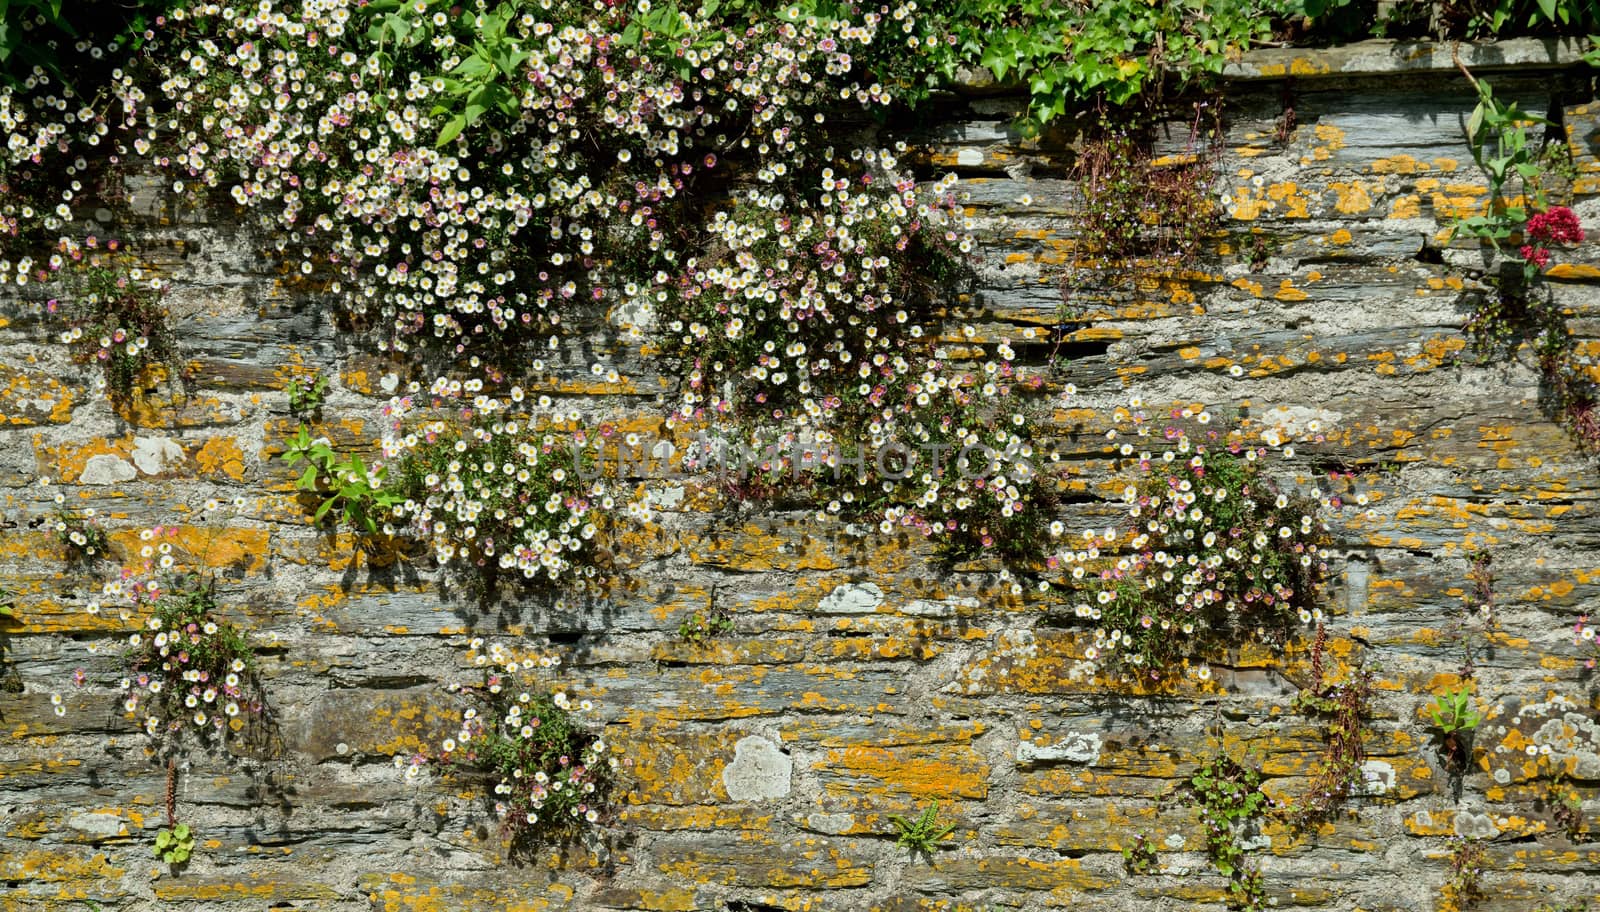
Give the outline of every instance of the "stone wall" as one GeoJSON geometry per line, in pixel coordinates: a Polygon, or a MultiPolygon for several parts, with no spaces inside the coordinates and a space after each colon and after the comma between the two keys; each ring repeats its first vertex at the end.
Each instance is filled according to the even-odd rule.
{"type": "MultiPolygon", "coordinates": [[[[1227,894],[1182,787],[1198,762],[1219,749],[1260,759],[1270,795],[1294,800],[1323,749],[1324,725],[1290,707],[1307,669],[1307,647],[1217,656],[1215,679],[1143,693],[1065,674],[1084,647],[1084,629],[998,580],[990,566],[942,570],[920,542],[815,524],[807,512],[709,511],[695,484],[664,485],[660,521],[618,548],[616,576],[600,597],[530,596],[487,608],[443,591],[427,566],[376,559],[312,528],[277,452],[290,429],[285,383],[314,366],[336,378],[319,430],[349,446],[370,448],[393,366],[356,350],[315,297],[286,284],[227,215],[166,212],[153,188],[134,187],[135,221],[106,227],[141,238],[141,254],[173,277],[176,326],[195,373],[185,398],[145,398],[120,417],[49,338],[35,307],[11,301],[0,318],[0,583],[17,594],[0,715],[0,909],[13,910],[944,909],[1220,909],[1227,894]],[[101,514],[122,554],[135,550],[137,529],[167,522],[223,573],[226,610],[255,633],[277,725],[273,740],[227,758],[194,753],[180,769],[178,802],[203,844],[176,876],[150,857],[166,776],[115,696],[123,621],[83,610],[99,587],[93,572],[69,567],[41,519],[55,490],[101,514]],[[469,637],[551,641],[634,765],[607,840],[506,864],[480,794],[430,773],[408,780],[392,761],[435,744],[458,710],[440,684],[467,677],[469,637]],[[956,832],[930,861],[895,846],[890,814],[913,815],[935,800],[956,832]],[[677,635],[683,618],[726,607],[737,630],[697,645],[677,635]],[[1128,875],[1119,850],[1146,831],[1159,849],[1159,874],[1128,875]],[[243,514],[207,521],[197,505],[242,496],[243,514]]],[[[1463,276],[1483,255],[1441,235],[1441,219],[1486,194],[1462,137],[1474,97],[1444,48],[1374,43],[1324,53],[1261,51],[1231,71],[1221,175],[1229,218],[1216,255],[1141,278],[1137,290],[1081,287],[1059,380],[1078,389],[1054,411],[1077,491],[1062,510],[1071,531],[1104,527],[1118,512],[1092,481],[1102,467],[1091,410],[1127,401],[1196,401],[1282,423],[1321,421],[1327,435],[1293,463],[1306,485],[1345,470],[1369,502],[1335,514],[1329,662],[1343,673],[1363,658],[1380,667],[1365,747],[1371,788],[1326,824],[1303,831],[1269,820],[1249,839],[1277,908],[1438,908],[1453,834],[1487,839],[1484,909],[1532,910],[1542,903],[1600,897],[1600,690],[1572,640],[1572,622],[1600,602],[1600,470],[1545,413],[1532,354],[1480,364],[1464,336],[1463,276]],[[1478,692],[1489,715],[1461,781],[1448,776],[1421,710],[1460,670],[1453,638],[1476,554],[1491,556],[1498,628],[1478,663],[1478,692]],[[1525,751],[1532,744],[1574,761],[1583,819],[1576,837],[1556,822],[1547,769],[1525,751]]],[[[1053,331],[1075,242],[1066,149],[1020,141],[1008,126],[1019,96],[975,89],[909,132],[931,168],[957,168],[984,243],[982,336],[1053,331]]],[[[1600,109],[1571,47],[1515,42],[1468,49],[1468,61],[1532,110],[1560,112],[1577,168],[1573,205],[1588,226],[1600,228],[1600,109]]],[[[601,320],[552,389],[586,411],[647,431],[660,427],[662,379],[601,320]],[[596,353],[623,368],[620,382],[596,382],[586,367],[596,353]]],[[[1600,345],[1600,261],[1592,244],[1571,252],[1550,279],[1586,354],[1600,345]]],[[[1035,364],[1050,356],[1044,343],[1018,349],[1035,364]]],[[[1187,127],[1175,124],[1167,151],[1180,153],[1187,127]]]]}

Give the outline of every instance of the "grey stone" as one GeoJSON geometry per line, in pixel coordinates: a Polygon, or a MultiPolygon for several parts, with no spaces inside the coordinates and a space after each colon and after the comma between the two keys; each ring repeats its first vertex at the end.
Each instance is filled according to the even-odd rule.
{"type": "Polygon", "coordinates": [[[99,454],[88,459],[78,479],[80,483],[88,485],[111,485],[133,480],[138,474],[134,466],[128,462],[116,456],[108,454],[99,454]]]}
{"type": "Polygon", "coordinates": [[[818,603],[818,610],[825,613],[836,614],[858,614],[873,613],[884,601],[884,591],[874,583],[861,584],[844,584],[836,587],[818,603]]]}
{"type": "Polygon", "coordinates": [[[723,771],[723,783],[733,801],[756,801],[782,799],[790,793],[794,761],[781,751],[775,743],[764,737],[753,735],[740,739],[735,745],[735,759],[723,771]]]}
{"type": "Polygon", "coordinates": [[[135,466],[146,475],[158,475],[186,457],[183,449],[171,439],[163,437],[137,437],[135,441],[131,457],[135,466]]]}

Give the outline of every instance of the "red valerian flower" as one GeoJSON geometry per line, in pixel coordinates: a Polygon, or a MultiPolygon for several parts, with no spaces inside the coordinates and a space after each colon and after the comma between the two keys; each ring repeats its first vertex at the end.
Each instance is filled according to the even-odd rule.
{"type": "Polygon", "coordinates": [[[1519,252],[1522,259],[1532,263],[1540,269],[1544,269],[1551,259],[1550,251],[1542,247],[1535,247],[1528,245],[1523,245],[1519,252]]]}
{"type": "MultiPolygon", "coordinates": [[[[1555,206],[1532,216],[1526,224],[1528,238],[1537,241],[1569,244],[1582,242],[1585,236],[1576,216],[1570,208],[1563,206],[1555,206]]],[[[1531,259],[1525,255],[1524,259],[1531,259]]]]}

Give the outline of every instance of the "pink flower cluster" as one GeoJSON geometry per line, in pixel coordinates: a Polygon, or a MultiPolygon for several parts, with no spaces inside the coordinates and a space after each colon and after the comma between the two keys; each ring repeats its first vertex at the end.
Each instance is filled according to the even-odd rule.
{"type": "Polygon", "coordinates": [[[1584,241],[1585,234],[1575,214],[1569,207],[1555,206],[1531,216],[1525,226],[1525,234],[1530,243],[1522,245],[1519,251],[1521,258],[1541,270],[1545,269],[1551,261],[1551,252],[1544,244],[1574,244],[1584,241]]]}

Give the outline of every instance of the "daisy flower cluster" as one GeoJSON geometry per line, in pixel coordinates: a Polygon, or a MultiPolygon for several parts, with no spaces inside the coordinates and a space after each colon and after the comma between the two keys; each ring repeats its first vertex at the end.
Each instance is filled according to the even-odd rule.
{"type": "MultiPolygon", "coordinates": [[[[385,409],[389,421],[382,442],[385,484],[400,501],[393,515],[432,546],[439,562],[486,571],[512,571],[527,579],[594,578],[600,531],[615,512],[648,519],[641,505],[615,494],[598,469],[595,446],[604,438],[581,430],[561,430],[547,397],[528,403],[520,388],[512,388],[509,400],[476,395],[447,412],[436,408],[432,418],[414,416],[413,397],[396,397],[385,409]]],[[[440,382],[433,387],[434,405],[441,407],[470,394],[462,385],[440,382]]]]}
{"type": "Polygon", "coordinates": [[[132,717],[143,716],[143,726],[149,735],[176,735],[189,730],[203,737],[225,737],[243,730],[248,719],[264,712],[264,698],[254,665],[254,654],[244,634],[227,621],[219,620],[214,581],[178,568],[174,551],[175,528],[159,526],[140,532],[142,565],[123,569],[120,577],[105,584],[104,596],[129,602],[133,616],[144,615],[142,629],[129,635],[125,656],[126,675],[120,683],[124,694],[123,710],[132,717]]]}
{"type": "MultiPolygon", "coordinates": [[[[109,542],[107,534],[93,507],[77,509],[65,507],[65,494],[58,490],[52,497],[57,506],[49,521],[49,526],[69,561],[86,562],[97,560],[107,555],[109,542]]],[[[49,478],[41,479],[41,486],[49,487],[49,478]]]]}
{"type": "MultiPolygon", "coordinates": [[[[1161,425],[1135,401],[1132,408],[1117,410],[1118,426],[1107,432],[1115,452],[1135,469],[1122,493],[1127,518],[1123,529],[1085,532],[1086,547],[1058,554],[1056,564],[1069,569],[1080,598],[1073,611],[1096,626],[1088,660],[1128,676],[1159,680],[1208,652],[1245,639],[1281,640],[1296,621],[1308,624],[1318,620],[1317,588],[1326,573],[1324,502],[1283,489],[1272,477],[1268,461],[1294,457],[1278,430],[1268,428],[1253,439],[1241,431],[1226,433],[1207,428],[1211,415],[1203,409],[1175,408],[1161,425]]],[[[1201,663],[1194,672],[1204,680],[1210,673],[1201,663]]]]}
{"type": "Polygon", "coordinates": [[[821,169],[818,185],[807,188],[756,187],[741,193],[732,209],[715,213],[707,230],[712,240],[708,254],[690,259],[659,316],[666,337],[689,368],[676,413],[678,419],[731,416],[825,427],[859,417],[861,404],[875,408],[904,375],[924,366],[934,336],[929,327],[931,306],[961,278],[951,175],[920,195],[913,180],[893,171],[897,163],[890,150],[854,150],[851,157],[821,169]]]}
{"type": "Polygon", "coordinates": [[[65,325],[58,338],[73,351],[75,361],[99,367],[99,382],[115,400],[126,399],[152,367],[172,362],[175,342],[167,318],[160,279],[151,276],[121,253],[115,239],[102,244],[92,235],[81,244],[62,244],[60,254],[51,257],[44,278],[59,279],[50,286],[57,294],[46,301],[44,310],[65,325]]]}
{"type": "Polygon", "coordinates": [[[77,203],[114,194],[105,178],[118,161],[106,155],[116,132],[133,126],[145,97],[133,68],[111,64],[127,57],[127,41],[117,38],[102,44],[92,36],[70,38],[22,23],[39,57],[58,59],[64,71],[87,77],[70,83],[38,66],[19,81],[0,84],[0,128],[8,138],[0,151],[0,284],[24,285],[47,279],[50,266],[60,267],[50,252],[74,218],[77,203]],[[92,85],[88,95],[79,90],[92,85]]]}
{"type": "Polygon", "coordinates": [[[736,23],[680,11],[665,32],[644,3],[543,0],[506,11],[487,1],[414,0],[383,12],[358,0],[236,0],[192,5],[169,14],[169,45],[159,57],[161,109],[143,108],[140,125],[122,143],[130,154],[149,155],[176,177],[175,191],[226,188],[237,205],[257,214],[294,270],[346,296],[351,309],[386,326],[396,350],[428,337],[464,351],[474,338],[553,332],[564,304],[621,297],[682,257],[695,232],[680,232],[676,209],[706,185],[723,184],[729,155],[757,174],[782,174],[803,164],[802,132],[817,129],[822,104],[886,105],[892,99],[882,85],[862,85],[851,54],[873,43],[879,12],[856,21],[771,14],[736,23]]]}
{"type": "Polygon", "coordinates": [[[591,732],[582,717],[594,710],[589,700],[575,700],[563,689],[548,690],[537,681],[542,672],[559,666],[559,657],[519,658],[496,642],[484,652],[482,640],[473,640],[474,662],[484,670],[481,683],[453,687],[474,703],[463,711],[459,732],[441,742],[437,760],[455,769],[476,772],[493,782],[494,806],[515,846],[522,837],[553,832],[571,832],[600,821],[620,762],[602,738],[591,732]]]}
{"type": "Polygon", "coordinates": [[[1043,556],[1043,532],[1055,500],[1052,482],[1054,457],[1032,439],[1036,404],[1031,398],[1042,386],[1041,376],[1026,376],[1012,364],[1014,352],[1004,341],[995,347],[994,356],[979,363],[953,361],[943,347],[922,351],[915,365],[906,353],[884,358],[828,421],[767,423],[752,419],[720,427],[721,436],[686,451],[683,467],[697,472],[717,463],[737,495],[776,498],[799,495],[816,504],[818,521],[842,520],[886,534],[907,530],[931,541],[939,555],[952,561],[998,556],[1009,566],[1043,556]],[[761,460],[729,465],[728,452],[761,460]]]}

